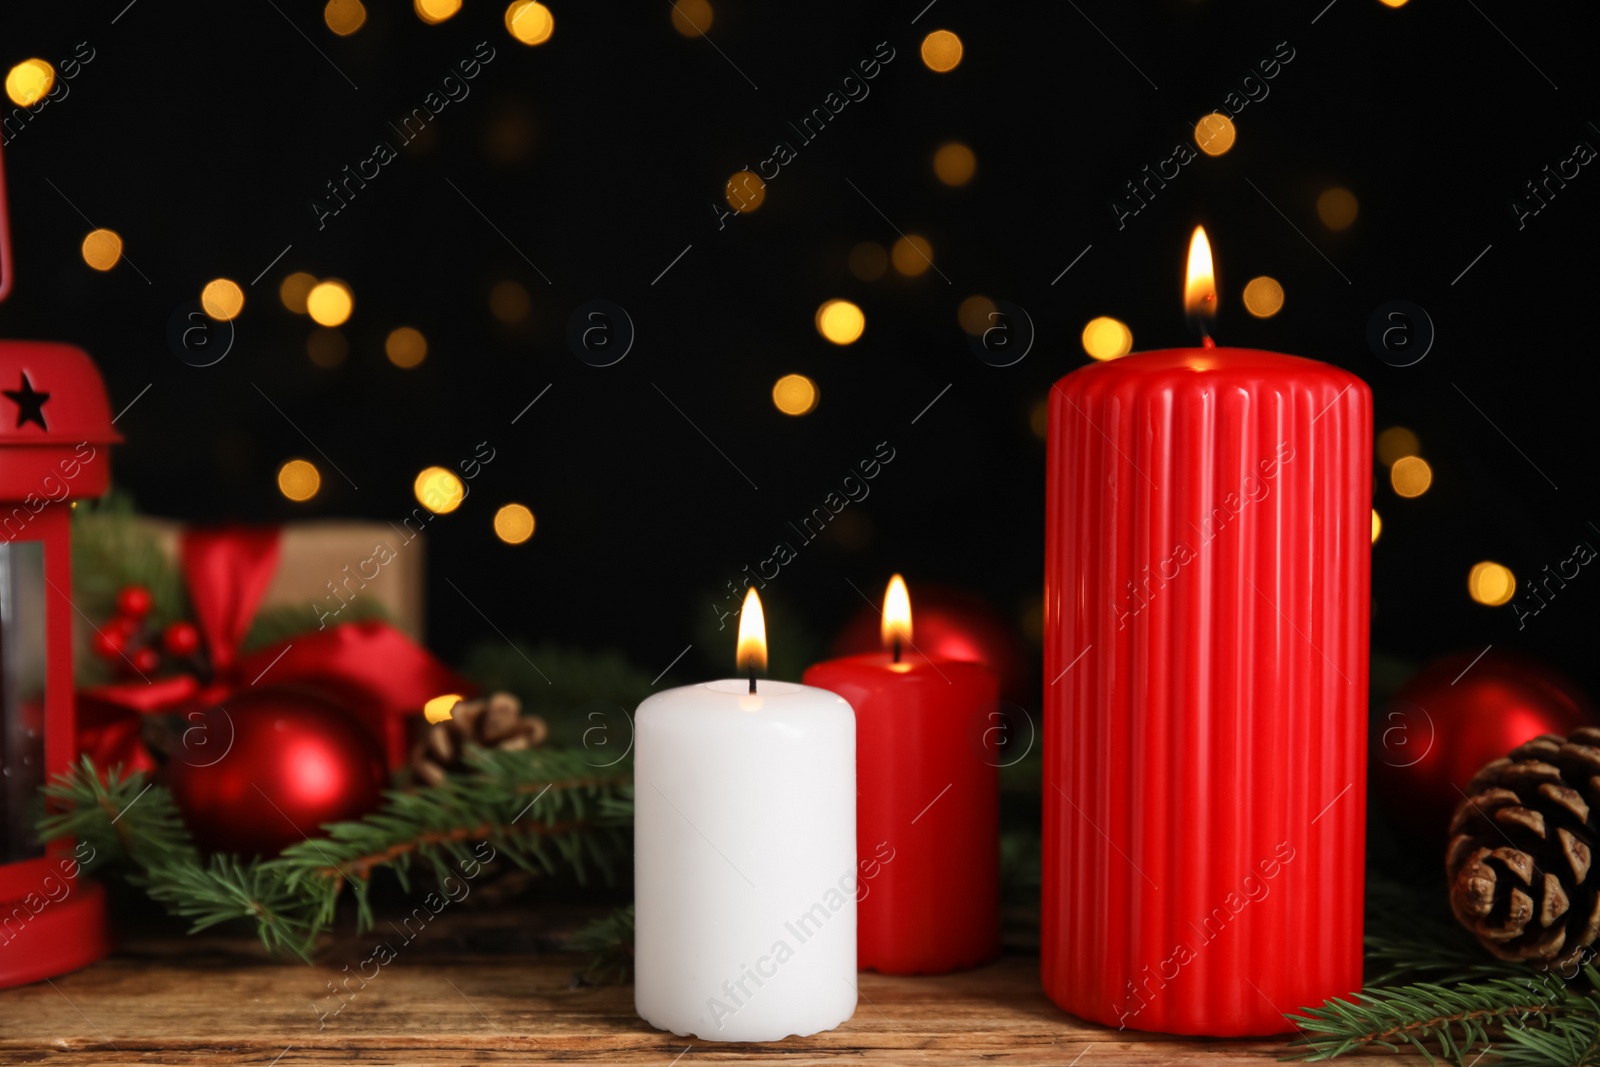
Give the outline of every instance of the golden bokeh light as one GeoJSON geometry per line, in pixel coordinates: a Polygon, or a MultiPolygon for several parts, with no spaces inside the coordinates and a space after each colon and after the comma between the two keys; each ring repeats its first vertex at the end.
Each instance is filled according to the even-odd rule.
{"type": "Polygon", "coordinates": [[[296,314],[307,314],[307,298],[311,290],[317,283],[317,279],[311,274],[304,272],[294,272],[285,277],[279,287],[280,300],[286,309],[296,314]]]}
{"type": "Polygon", "coordinates": [[[1399,459],[1420,453],[1420,441],[1414,432],[1402,425],[1385,429],[1377,438],[1376,452],[1381,462],[1388,466],[1393,466],[1399,459]]]}
{"type": "Polygon", "coordinates": [[[13,103],[22,107],[29,107],[48,94],[55,84],[55,71],[51,64],[39,58],[29,58],[10,68],[5,80],[6,94],[13,103]]]}
{"type": "Polygon", "coordinates": [[[302,502],[312,499],[320,489],[321,479],[318,469],[309,461],[302,459],[291,459],[282,465],[277,474],[277,485],[283,496],[292,501],[302,502]]]}
{"type": "Polygon", "coordinates": [[[924,63],[930,70],[940,73],[944,73],[955,69],[962,60],[964,49],[961,39],[953,32],[941,29],[929,33],[924,39],[920,48],[921,57],[924,63]]]}
{"type": "Polygon", "coordinates": [[[699,37],[707,33],[713,24],[714,12],[709,0],[673,0],[671,18],[675,31],[686,37],[699,37]]]}
{"type": "Polygon", "coordinates": [[[1378,540],[1381,534],[1383,525],[1379,514],[1376,509],[1372,509],[1371,514],[1371,542],[1375,544],[1378,540]]]}
{"type": "Polygon", "coordinates": [[[412,368],[423,362],[428,352],[426,337],[417,329],[407,326],[401,326],[390,332],[385,341],[385,353],[390,362],[397,367],[404,369],[412,368]]]}
{"type": "Polygon", "coordinates": [[[452,17],[460,11],[462,4],[462,0],[414,0],[414,9],[419,18],[426,24],[436,24],[444,21],[452,17]]]}
{"type": "Polygon", "coordinates": [[[888,269],[889,257],[887,250],[879,243],[871,241],[863,241],[852,247],[848,259],[849,269],[854,276],[863,281],[873,281],[881,278],[888,269]]]}
{"type": "Polygon", "coordinates": [[[1379,0],[1383,5],[1392,8],[1398,8],[1404,6],[1409,0],[1379,0]]]}
{"type": "Polygon", "coordinates": [[[1048,436],[1049,420],[1049,399],[1041,399],[1034,404],[1030,411],[1029,420],[1030,429],[1035,436],[1041,440],[1046,440],[1048,436]]]}
{"type": "Polygon", "coordinates": [[[980,295],[972,295],[963,300],[957,310],[958,323],[964,332],[970,335],[982,335],[996,323],[992,317],[996,312],[996,305],[988,297],[980,295]]]}
{"type": "Polygon", "coordinates": [[[342,364],[347,357],[349,348],[348,341],[342,331],[334,328],[318,327],[311,332],[307,339],[306,348],[309,359],[317,366],[326,369],[331,369],[342,364]]]}
{"type": "Polygon", "coordinates": [[[427,700],[423,707],[424,718],[429,724],[438,724],[453,719],[453,708],[465,698],[461,694],[453,694],[440,695],[427,700]]]}
{"type": "Polygon", "coordinates": [[[497,510],[493,522],[495,534],[503,542],[509,544],[520,544],[530,539],[535,530],[536,520],[531,510],[522,504],[512,503],[503,506],[497,510]]]}
{"type": "Polygon", "coordinates": [[[324,10],[324,22],[335,35],[346,36],[354,33],[364,24],[367,15],[364,5],[358,0],[328,0],[324,10]]]}
{"type": "Polygon", "coordinates": [[[932,266],[933,253],[931,245],[926,239],[918,235],[912,234],[901,237],[895,243],[890,254],[895,270],[908,277],[920,276],[932,266]]]}
{"type": "Polygon", "coordinates": [[[491,313],[499,321],[506,324],[512,324],[522,321],[530,314],[532,303],[527,289],[519,282],[512,279],[505,279],[495,284],[490,290],[489,299],[491,313]]]}
{"type": "Polygon", "coordinates": [[[1194,139],[1198,148],[1206,155],[1215,157],[1223,155],[1233,147],[1236,139],[1236,128],[1232,121],[1226,116],[1213,112],[1202,117],[1195,127],[1194,139]]]}
{"type": "Polygon", "coordinates": [[[416,500],[434,514],[447,514],[457,509],[465,498],[466,490],[460,478],[447,468],[431,465],[416,476],[413,487],[416,500]]]}
{"type": "Polygon", "coordinates": [[[1474,601],[1487,606],[1500,606],[1511,600],[1516,591],[1516,580],[1512,571],[1503,565],[1492,561],[1481,561],[1470,569],[1468,581],[1469,593],[1474,601]]]}
{"type": "Polygon", "coordinates": [[[815,327],[824,338],[837,345],[848,345],[859,339],[864,331],[865,319],[862,309],[852,302],[841,299],[833,299],[821,304],[815,315],[815,327]]]}
{"type": "Polygon", "coordinates": [[[1347,189],[1340,187],[1332,187],[1319,194],[1316,205],[1317,213],[1324,226],[1333,231],[1342,231],[1354,223],[1358,215],[1359,205],[1356,196],[1347,189]]]}
{"type": "Polygon", "coordinates": [[[232,280],[225,278],[217,278],[207,283],[202,290],[201,299],[202,310],[210,317],[219,321],[227,321],[236,317],[241,311],[244,304],[244,295],[241,288],[232,280]]]}
{"type": "Polygon", "coordinates": [[[92,231],[84,238],[81,247],[81,255],[88,266],[99,271],[109,271],[117,264],[122,255],[123,241],[115,231],[100,228],[92,231]]]}
{"type": "Polygon", "coordinates": [[[535,46],[545,43],[553,35],[554,23],[553,14],[544,4],[527,0],[516,0],[505,11],[505,24],[512,36],[524,45],[535,46]]]}
{"type": "Polygon", "coordinates": [[[1427,491],[1432,481],[1432,471],[1428,463],[1419,456],[1410,455],[1399,458],[1391,467],[1391,484],[1395,492],[1402,497],[1411,498],[1418,497],[1427,491]]]}
{"type": "Polygon", "coordinates": [[[765,184],[754,172],[747,169],[737,172],[729,178],[725,186],[724,196],[729,206],[739,213],[749,213],[760,207],[765,197],[765,184]]]}
{"type": "Polygon", "coordinates": [[[307,313],[319,324],[325,326],[340,326],[348,320],[353,310],[353,297],[348,287],[336,278],[318,282],[308,293],[306,300],[307,313]]]}
{"type": "Polygon", "coordinates": [[[935,153],[933,160],[933,167],[936,177],[945,184],[954,187],[963,185],[970,181],[975,172],[977,163],[975,155],[967,145],[959,142],[951,142],[941,146],[935,153]]]}
{"type": "Polygon", "coordinates": [[[1082,332],[1081,340],[1085,351],[1092,358],[1103,361],[1118,358],[1127,354],[1132,350],[1133,339],[1131,331],[1123,322],[1111,316],[1098,316],[1087,323],[1082,332]]]}
{"type": "Polygon", "coordinates": [[[772,387],[772,398],[774,404],[780,412],[793,416],[799,416],[807,414],[816,408],[820,398],[819,390],[814,382],[806,376],[797,373],[783,376],[772,387]]]}
{"type": "Polygon", "coordinates": [[[1248,313],[1257,318],[1269,318],[1275,315],[1282,309],[1284,302],[1284,292],[1280,283],[1270,276],[1258,276],[1248,282],[1243,291],[1242,298],[1248,313]]]}

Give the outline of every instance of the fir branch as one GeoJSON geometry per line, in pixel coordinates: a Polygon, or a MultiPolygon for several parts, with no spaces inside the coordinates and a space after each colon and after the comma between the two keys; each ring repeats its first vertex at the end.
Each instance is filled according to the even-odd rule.
{"type": "Polygon", "coordinates": [[[474,773],[451,776],[442,786],[387,793],[383,808],[360,820],[324,825],[325,836],[294,844],[276,858],[244,860],[220,854],[202,862],[168,791],[137,773],[124,777],[115,769],[102,778],[88,758],[43,789],[53,813],[39,824],[44,841],[72,835],[96,848],[95,861],[124,859],[133,869],[128,878],[174,914],[193,920],[191,933],[235,918],[253,921],[266,948],[309,960],[318,936],[334,922],[339,898],[347,885],[356,901],[358,934],[374,925],[368,894],[372,872],[387,869],[407,888],[414,863],[425,863],[440,886],[453,872],[448,863],[480,864],[502,855],[524,869],[552,874],[568,870],[582,883],[594,869],[610,880],[631,847],[632,788],[626,768],[597,771],[581,753],[547,749],[515,751],[468,749],[467,759],[474,773]],[[467,847],[471,841],[485,842],[492,852],[487,857],[467,847]]]}
{"type": "Polygon", "coordinates": [[[614,911],[609,915],[588,924],[573,935],[567,945],[571,950],[591,956],[590,964],[575,976],[580,984],[596,986],[627,983],[633,977],[635,934],[635,906],[630,904],[614,911]]]}

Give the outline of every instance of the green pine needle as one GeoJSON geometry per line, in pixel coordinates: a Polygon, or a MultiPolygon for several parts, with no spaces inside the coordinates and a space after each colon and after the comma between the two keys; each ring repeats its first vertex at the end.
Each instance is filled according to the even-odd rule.
{"type": "Polygon", "coordinates": [[[449,863],[476,863],[473,849],[481,842],[520,867],[553,875],[569,871],[583,884],[595,872],[610,882],[631,849],[632,787],[627,768],[596,768],[583,753],[551,749],[512,751],[469,748],[467,758],[473,772],[451,776],[442,785],[415,791],[390,791],[382,809],[360,820],[324,825],[325,836],[295,844],[274,858],[246,860],[222,854],[202,860],[168,791],[137,773],[124,777],[114,768],[103,780],[88,757],[43,789],[52,814],[39,823],[43,840],[73,836],[96,849],[88,868],[119,860],[130,869],[128,878],[173,913],[192,920],[191,932],[239,918],[253,921],[267,950],[311,960],[318,936],[333,924],[340,896],[348,889],[356,902],[358,934],[375,924],[369,898],[370,876],[379,869],[391,870],[405,888],[419,864],[440,884],[452,873],[449,863]]]}

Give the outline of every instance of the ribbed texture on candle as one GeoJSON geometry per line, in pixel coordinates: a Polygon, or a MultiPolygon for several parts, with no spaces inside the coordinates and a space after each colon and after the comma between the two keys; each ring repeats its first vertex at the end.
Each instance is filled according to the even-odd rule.
{"type": "Polygon", "coordinates": [[[1052,999],[1081,1017],[1137,1029],[1227,1036],[1284,1032],[1282,1013],[1360,988],[1371,475],[1370,391],[1352,374],[1312,361],[1241,349],[1148,353],[1082,369],[1056,383],[1051,395],[1047,522],[1043,939],[1043,979],[1052,999]]]}

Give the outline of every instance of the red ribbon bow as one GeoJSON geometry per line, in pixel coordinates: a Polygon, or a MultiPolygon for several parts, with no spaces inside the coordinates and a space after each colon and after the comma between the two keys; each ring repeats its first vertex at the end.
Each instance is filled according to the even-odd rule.
{"type": "Polygon", "coordinates": [[[275,528],[230,527],[183,532],[179,559],[214,673],[209,685],[188,674],[90,688],[78,694],[78,747],[102,769],[121,763],[126,770],[153,770],[155,765],[140,739],[140,715],[205,707],[224,702],[229,695],[257,686],[312,688],[350,710],[382,746],[390,770],[404,764],[408,749],[407,718],[433,696],[465,690],[460,678],[398,630],[384,622],[341,623],[241,656],[239,649],[279,564],[279,531],[275,528]]]}

